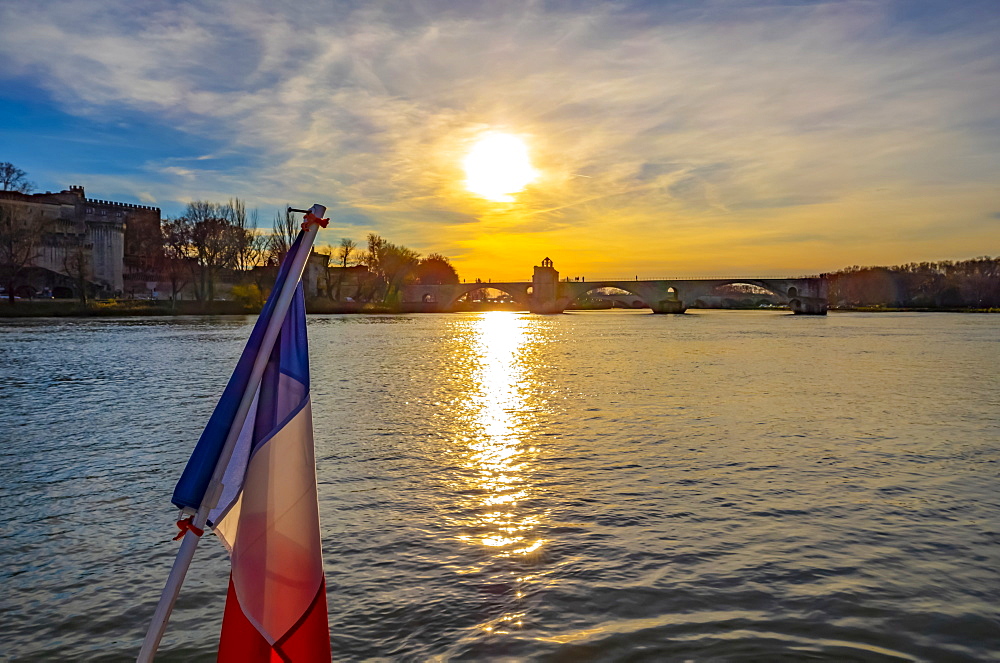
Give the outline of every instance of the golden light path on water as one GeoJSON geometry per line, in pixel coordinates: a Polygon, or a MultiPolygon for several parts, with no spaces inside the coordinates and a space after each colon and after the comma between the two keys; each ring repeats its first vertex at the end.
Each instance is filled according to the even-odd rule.
{"type": "MultiPolygon", "coordinates": [[[[539,404],[531,402],[531,385],[533,369],[529,347],[532,320],[525,316],[504,312],[488,312],[472,322],[470,355],[476,359],[468,389],[471,415],[468,423],[467,446],[462,461],[470,484],[461,493],[468,496],[467,513],[475,514],[472,522],[464,523],[464,532],[458,538],[468,544],[481,547],[493,560],[526,559],[544,547],[546,540],[536,534],[544,514],[534,509],[521,509],[520,504],[536,496],[532,484],[532,459],[538,450],[524,440],[525,428],[539,404]]],[[[481,630],[489,631],[520,626],[524,612],[509,611],[480,625],[481,630]]],[[[522,574],[513,581],[519,584],[530,581],[530,575],[522,574]]],[[[515,589],[514,596],[520,599],[522,592],[515,589]]]]}

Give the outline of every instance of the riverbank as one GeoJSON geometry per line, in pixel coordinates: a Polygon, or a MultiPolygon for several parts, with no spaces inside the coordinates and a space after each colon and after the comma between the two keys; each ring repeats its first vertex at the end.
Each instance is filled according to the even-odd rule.
{"type": "Polygon", "coordinates": [[[876,313],[919,312],[924,313],[1000,313],[1000,308],[938,308],[916,307],[894,307],[872,306],[870,307],[847,307],[829,308],[829,312],[853,312],[876,313]]]}
{"type": "MultiPolygon", "coordinates": [[[[0,318],[69,317],[121,317],[144,316],[211,315],[255,315],[261,312],[259,308],[236,301],[180,301],[176,302],[147,300],[104,300],[92,301],[82,304],[76,300],[20,300],[12,305],[6,300],[0,301],[0,318]]],[[[328,300],[314,300],[307,304],[307,313],[393,313],[393,309],[385,305],[350,302],[332,302],[328,300]]]]}
{"type": "MultiPolygon", "coordinates": [[[[12,305],[4,299],[0,304],[0,318],[69,317],[122,317],[145,316],[212,315],[255,315],[260,312],[258,308],[237,301],[216,301],[212,302],[184,301],[173,302],[144,300],[92,301],[84,305],[75,300],[21,300],[12,305]]],[[[391,314],[400,312],[392,307],[380,304],[349,302],[334,302],[323,299],[307,302],[307,314],[391,314]]],[[[845,312],[882,313],[909,312],[977,313],[1000,313],[999,308],[901,308],[879,307],[829,308],[830,313],[845,312]]],[[[469,304],[456,308],[456,312],[474,312],[490,310],[524,310],[513,303],[498,304],[469,304]]],[[[589,310],[586,306],[573,310],[589,310]]],[[[758,310],[754,309],[733,309],[738,310],[758,310]]]]}
{"type": "Polygon", "coordinates": [[[0,318],[47,317],[108,317],[141,316],[198,315],[243,315],[256,312],[239,302],[227,301],[206,302],[190,301],[177,302],[142,300],[104,301],[91,301],[83,304],[76,300],[22,300],[12,304],[7,301],[0,302],[0,318]]]}

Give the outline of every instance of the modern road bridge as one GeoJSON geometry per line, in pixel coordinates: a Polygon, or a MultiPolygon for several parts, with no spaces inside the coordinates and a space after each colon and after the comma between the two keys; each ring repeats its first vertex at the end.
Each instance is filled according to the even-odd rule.
{"type": "Polygon", "coordinates": [[[753,285],[768,291],[797,314],[825,315],[828,307],[827,282],[822,278],[791,278],[771,279],[743,278],[678,280],[670,279],[622,281],[561,281],[549,258],[545,258],[540,266],[535,266],[532,282],[482,282],[447,285],[407,285],[402,288],[402,310],[413,312],[449,312],[455,310],[456,303],[463,295],[476,290],[489,288],[505,292],[515,301],[534,313],[562,313],[574,300],[597,288],[617,288],[631,293],[650,307],[654,313],[684,313],[698,298],[716,296],[718,287],[736,283],[753,285]]]}

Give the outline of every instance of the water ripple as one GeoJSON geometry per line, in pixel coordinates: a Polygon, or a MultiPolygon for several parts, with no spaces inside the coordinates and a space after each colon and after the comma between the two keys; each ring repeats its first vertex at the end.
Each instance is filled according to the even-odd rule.
{"type": "MultiPolygon", "coordinates": [[[[774,312],[704,312],[677,318],[630,312],[599,312],[546,317],[504,313],[409,316],[318,316],[309,318],[320,501],[335,660],[1000,661],[1000,503],[996,490],[1000,453],[1000,373],[995,316],[883,316],[846,314],[804,320],[774,312]]],[[[3,405],[0,491],[7,518],[0,526],[2,656],[7,660],[133,660],[176,549],[169,493],[242,348],[252,319],[206,318],[11,321],[0,324],[0,401],[3,405]]],[[[157,661],[213,660],[229,571],[225,551],[209,538],[199,549],[157,661]]]]}

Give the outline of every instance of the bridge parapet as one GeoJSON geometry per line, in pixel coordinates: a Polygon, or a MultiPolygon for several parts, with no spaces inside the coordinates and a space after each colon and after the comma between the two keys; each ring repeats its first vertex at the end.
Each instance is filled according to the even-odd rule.
{"type": "Polygon", "coordinates": [[[654,313],[683,313],[700,299],[716,296],[719,287],[735,284],[749,284],[766,290],[798,314],[826,315],[828,305],[827,281],[817,277],[804,278],[764,279],[751,278],[588,281],[558,281],[558,273],[549,264],[536,269],[535,278],[532,282],[482,282],[447,285],[407,285],[402,288],[402,306],[404,311],[448,312],[455,310],[455,303],[464,295],[478,289],[495,289],[509,294],[514,301],[534,313],[561,313],[576,299],[593,290],[601,288],[616,288],[630,293],[651,307],[654,313]]]}
{"type": "Polygon", "coordinates": [[[455,310],[456,303],[463,295],[482,289],[495,289],[509,294],[514,301],[530,310],[530,301],[529,288],[533,286],[531,282],[505,282],[489,283],[474,282],[468,283],[441,285],[403,285],[401,304],[404,312],[451,312],[455,310]]]}
{"type": "Polygon", "coordinates": [[[827,307],[827,282],[820,278],[761,279],[747,278],[720,279],[623,281],[561,282],[560,300],[564,302],[564,309],[574,300],[594,289],[610,287],[630,292],[651,307],[654,313],[683,313],[700,299],[713,296],[721,286],[736,284],[748,284],[767,290],[783,303],[788,304],[794,313],[813,314],[825,314],[827,307]]]}

